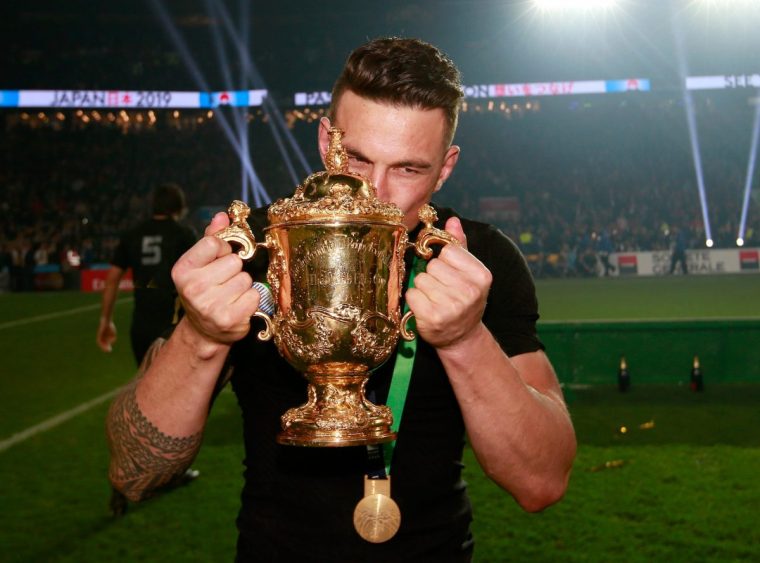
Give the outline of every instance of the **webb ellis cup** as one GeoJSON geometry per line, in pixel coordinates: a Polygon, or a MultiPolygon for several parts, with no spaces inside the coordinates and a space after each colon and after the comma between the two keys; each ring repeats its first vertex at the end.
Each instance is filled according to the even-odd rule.
{"type": "Polygon", "coordinates": [[[273,339],[278,351],[290,364],[303,373],[308,382],[307,403],[288,410],[282,417],[282,431],[276,439],[281,444],[307,446],[352,446],[392,441],[396,435],[391,431],[392,415],[388,407],[371,403],[365,396],[364,388],[372,370],[384,363],[395,350],[399,336],[410,341],[415,335],[405,328],[411,312],[400,318],[400,300],[405,272],[404,253],[411,246],[419,256],[427,260],[433,255],[429,244],[457,242],[447,232],[431,227],[436,218],[435,211],[426,204],[418,214],[424,226],[414,244],[409,243],[402,212],[395,204],[378,201],[374,187],[368,179],[349,172],[346,153],[341,144],[342,131],[334,127],[330,132],[330,144],[325,158],[327,170],[313,174],[303,181],[291,198],[280,199],[270,206],[264,242],[256,242],[246,220],[250,209],[240,201],[233,202],[229,210],[231,225],[216,235],[240,248],[239,255],[245,260],[252,258],[258,248],[266,248],[269,254],[267,277],[277,304],[276,311],[272,317],[260,311],[255,314],[266,322],[266,329],[258,333],[259,340],[273,339]]]}

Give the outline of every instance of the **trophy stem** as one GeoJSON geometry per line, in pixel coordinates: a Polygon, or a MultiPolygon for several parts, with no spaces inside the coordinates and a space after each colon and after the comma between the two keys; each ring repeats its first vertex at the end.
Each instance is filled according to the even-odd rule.
{"type": "Polygon", "coordinates": [[[390,442],[397,437],[391,430],[392,418],[391,410],[387,406],[372,404],[365,396],[364,389],[369,376],[368,370],[357,373],[337,375],[305,374],[308,384],[308,399],[306,403],[296,408],[289,409],[281,418],[283,430],[277,437],[277,442],[284,445],[342,447],[390,442]]]}

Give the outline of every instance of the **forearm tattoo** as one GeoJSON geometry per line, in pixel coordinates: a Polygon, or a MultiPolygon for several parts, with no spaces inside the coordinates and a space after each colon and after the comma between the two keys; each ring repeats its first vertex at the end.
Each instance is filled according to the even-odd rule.
{"type": "MultiPolygon", "coordinates": [[[[150,497],[155,490],[181,476],[190,465],[198,452],[202,438],[202,432],[186,437],[174,437],[166,435],[153,425],[141,411],[136,399],[136,389],[137,379],[123,389],[109,408],[107,427],[107,433],[111,457],[109,477],[113,485],[131,500],[136,501],[150,497]]],[[[138,378],[147,366],[143,365],[138,378]]]]}

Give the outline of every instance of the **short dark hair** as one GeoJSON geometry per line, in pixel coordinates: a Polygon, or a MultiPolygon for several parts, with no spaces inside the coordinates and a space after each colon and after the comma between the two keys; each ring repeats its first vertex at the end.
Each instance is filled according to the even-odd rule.
{"type": "Polygon", "coordinates": [[[444,110],[447,121],[447,142],[451,144],[457,125],[459,107],[463,98],[463,92],[460,73],[453,61],[436,47],[419,39],[390,37],[375,39],[355,49],[349,56],[340,75],[333,86],[329,115],[332,120],[341,96],[347,89],[362,97],[375,101],[416,108],[444,110]]]}
{"type": "Polygon", "coordinates": [[[165,215],[169,216],[176,215],[180,215],[186,210],[186,202],[184,192],[177,184],[171,183],[164,183],[157,186],[153,192],[152,211],[152,215],[165,215]]]}

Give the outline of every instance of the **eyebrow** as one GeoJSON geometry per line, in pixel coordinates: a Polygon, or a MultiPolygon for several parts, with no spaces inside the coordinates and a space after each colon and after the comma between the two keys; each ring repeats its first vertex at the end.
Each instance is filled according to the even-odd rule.
{"type": "MultiPolygon", "coordinates": [[[[413,160],[405,160],[392,163],[390,167],[397,168],[406,168],[404,167],[415,168],[425,170],[432,168],[432,164],[428,162],[419,160],[413,160]]],[[[363,160],[369,162],[372,160],[359,151],[348,146],[344,146],[349,155],[363,160]]]]}

